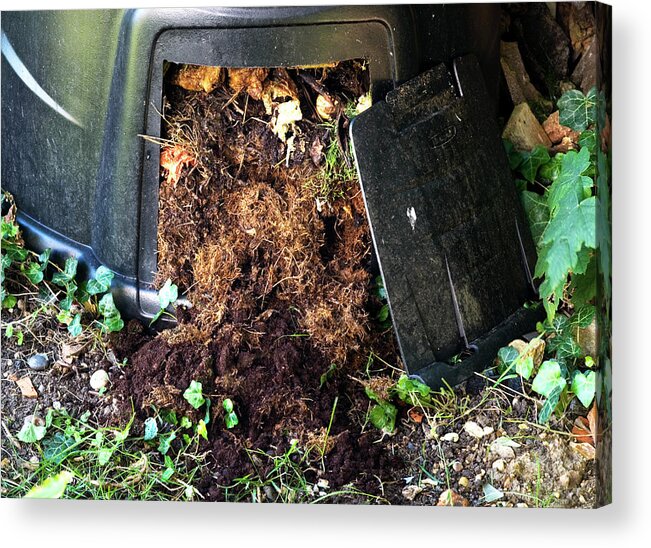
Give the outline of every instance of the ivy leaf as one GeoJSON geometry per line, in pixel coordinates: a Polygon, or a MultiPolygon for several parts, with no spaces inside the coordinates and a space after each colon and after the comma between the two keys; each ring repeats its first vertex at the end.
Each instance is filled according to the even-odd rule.
{"type": "Polygon", "coordinates": [[[103,326],[109,331],[114,332],[119,331],[124,327],[124,323],[121,317],[120,313],[115,304],[111,293],[106,293],[98,303],[98,311],[103,317],[103,326]]]}
{"type": "Polygon", "coordinates": [[[41,265],[41,269],[43,272],[46,268],[48,264],[51,253],[51,248],[46,248],[38,257],[38,259],[41,265]]]}
{"type": "Polygon", "coordinates": [[[77,313],[68,325],[67,329],[71,336],[76,337],[81,334],[83,329],[81,323],[81,313],[77,313]]]}
{"type": "Polygon", "coordinates": [[[521,194],[521,199],[526,215],[528,219],[531,233],[537,248],[540,244],[540,240],[549,221],[549,209],[546,196],[529,191],[523,191],[521,194]]]}
{"type": "Polygon", "coordinates": [[[100,293],[104,293],[109,290],[114,274],[110,269],[102,265],[97,270],[93,279],[88,280],[85,290],[90,295],[95,295],[100,293]]]}
{"type": "MultiPolygon", "coordinates": [[[[197,434],[204,438],[207,442],[208,438],[207,430],[205,422],[202,419],[198,421],[197,428],[197,434]]],[[[229,424],[228,420],[227,419],[226,424],[227,428],[231,428],[237,424],[237,420],[234,424],[230,423],[230,427],[229,424]]],[[[229,416],[228,414],[227,417],[229,416]]]]}
{"type": "Polygon", "coordinates": [[[584,407],[589,408],[595,395],[596,389],[596,375],[594,371],[588,371],[585,373],[576,370],[572,379],[571,390],[577,397],[584,407]]]}
{"type": "Polygon", "coordinates": [[[536,267],[536,277],[545,277],[539,289],[549,320],[553,319],[557,305],[562,297],[568,274],[574,272],[579,264],[582,248],[596,249],[596,212],[598,205],[597,199],[593,196],[584,199],[586,192],[592,185],[592,180],[582,175],[590,163],[589,154],[586,148],[577,153],[572,151],[563,156],[562,173],[549,189],[547,199],[550,212],[550,220],[540,238],[539,255],[536,267]]]}
{"type": "Polygon", "coordinates": [[[29,280],[32,284],[37,285],[43,281],[44,276],[40,264],[33,262],[28,263],[30,264],[24,265],[26,264],[21,265],[21,270],[29,280]]]}
{"type": "Polygon", "coordinates": [[[52,437],[43,441],[44,450],[43,455],[46,460],[58,465],[60,464],[68,457],[76,443],[74,438],[65,434],[62,432],[56,432],[52,437]]]}
{"type": "Polygon", "coordinates": [[[538,422],[541,424],[546,424],[551,416],[554,410],[557,406],[560,400],[561,395],[563,388],[559,385],[554,388],[549,395],[545,401],[538,415],[538,422]]]}
{"type": "Polygon", "coordinates": [[[499,349],[497,357],[498,363],[498,368],[501,374],[508,371],[513,365],[518,358],[519,354],[515,348],[511,346],[507,346],[499,349]]]}
{"type": "Polygon", "coordinates": [[[533,358],[530,356],[523,358],[521,357],[516,360],[516,372],[524,378],[528,380],[533,372],[534,368],[533,358]]]}
{"type": "MultiPolygon", "coordinates": [[[[184,399],[195,409],[197,409],[205,403],[205,399],[202,393],[202,385],[199,381],[192,380],[189,386],[183,394],[184,399]]],[[[224,400],[225,402],[228,400],[224,400]]]]}
{"type": "Polygon", "coordinates": [[[540,167],[538,173],[539,177],[543,180],[549,183],[553,183],[558,177],[561,171],[562,160],[565,154],[562,153],[556,153],[552,159],[540,167]]]}
{"type": "Polygon", "coordinates": [[[558,101],[559,115],[559,123],[576,131],[583,132],[589,126],[595,123],[597,114],[597,93],[596,88],[592,87],[585,96],[580,90],[570,90],[564,93],[558,101]]]}
{"type": "MultiPolygon", "coordinates": [[[[561,391],[566,386],[567,382],[564,377],[559,362],[555,360],[549,360],[542,363],[538,372],[532,384],[532,388],[535,392],[548,398],[549,398],[556,388],[560,388],[561,391]]],[[[558,396],[560,397],[560,390],[558,396]]]]}
{"type": "Polygon", "coordinates": [[[25,498],[47,499],[57,499],[63,496],[68,485],[73,479],[73,474],[68,471],[63,471],[55,475],[48,477],[40,484],[30,489],[30,490],[25,496],[25,498]]]}
{"type": "Polygon", "coordinates": [[[523,159],[522,154],[516,149],[511,141],[503,139],[503,144],[508,158],[510,169],[513,171],[515,171],[521,163],[523,159]]]}
{"type": "Polygon", "coordinates": [[[171,304],[175,302],[178,298],[178,287],[170,281],[172,279],[168,279],[158,293],[160,308],[164,310],[171,304]]]}
{"type": "Polygon", "coordinates": [[[160,436],[158,450],[162,455],[166,455],[169,450],[171,446],[172,441],[176,438],[176,433],[173,431],[166,436],[160,436]]]}
{"type": "Polygon", "coordinates": [[[144,441],[148,441],[154,439],[158,433],[158,427],[155,418],[149,416],[144,422],[144,438],[143,436],[144,441]]]}
{"type": "Polygon", "coordinates": [[[546,148],[542,146],[536,146],[532,151],[528,152],[522,153],[522,160],[517,169],[522,173],[526,180],[532,183],[534,182],[539,168],[550,161],[550,157],[546,148]]]}
{"type": "Polygon", "coordinates": [[[66,286],[68,283],[73,281],[76,275],[78,263],[77,259],[73,257],[70,257],[66,259],[63,272],[55,272],[52,278],[52,282],[60,286],[66,286]]]}

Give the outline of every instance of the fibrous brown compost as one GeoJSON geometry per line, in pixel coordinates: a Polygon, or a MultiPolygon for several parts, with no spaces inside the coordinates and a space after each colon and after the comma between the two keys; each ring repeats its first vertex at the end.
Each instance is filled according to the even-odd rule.
{"type": "Polygon", "coordinates": [[[326,459],[325,475],[338,485],[351,481],[363,470],[369,470],[369,490],[385,468],[388,474],[397,464],[376,441],[378,432],[360,435],[360,421],[368,405],[361,384],[352,379],[363,367],[373,349],[396,363],[393,333],[383,331],[372,315],[378,303],[371,290],[372,248],[362,195],[348,156],[346,104],[354,104],[368,89],[368,76],[361,63],[355,61],[318,69],[223,69],[218,73],[223,80],[212,92],[182,90],[182,75],[192,74],[190,89],[198,89],[203,75],[184,68],[173,70],[166,91],[158,237],[158,281],[173,280],[186,293],[192,308],[177,310],[179,325],[140,347],[140,328],[132,324],[122,342],[122,354],[130,356],[129,372],[120,388],[142,414],[165,407],[193,413],[181,396],[191,380],[200,380],[213,401],[232,398],[241,423],[233,430],[225,429],[219,406],[214,406],[210,430],[211,470],[203,482],[208,498],[223,498],[222,487],[250,471],[251,462],[243,449],[284,450],[292,438],[306,447],[323,437],[337,399],[326,459]],[[320,376],[332,368],[336,373],[325,383],[320,376]],[[139,342],[130,348],[129,339],[139,342]]]}

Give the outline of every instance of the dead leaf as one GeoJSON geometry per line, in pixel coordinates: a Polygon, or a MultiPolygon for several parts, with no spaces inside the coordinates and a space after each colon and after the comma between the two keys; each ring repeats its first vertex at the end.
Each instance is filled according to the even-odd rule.
{"type": "Polygon", "coordinates": [[[29,376],[24,377],[19,379],[16,382],[21,391],[22,396],[28,398],[33,399],[38,398],[38,393],[37,393],[29,376]]]}
{"type": "Polygon", "coordinates": [[[167,171],[167,175],[165,184],[175,186],[180,178],[183,167],[188,166],[194,166],[196,162],[195,159],[189,151],[178,145],[171,147],[164,147],[161,152],[160,163],[161,167],[167,171]]]}
{"type": "Polygon", "coordinates": [[[437,506],[458,506],[467,507],[471,505],[466,498],[453,491],[451,488],[441,493],[437,506]]]}
{"type": "Polygon", "coordinates": [[[86,344],[71,345],[71,344],[64,343],[61,348],[61,358],[66,364],[71,364],[77,356],[79,356],[86,346],[86,344]]]}
{"type": "Polygon", "coordinates": [[[595,453],[596,455],[595,447],[589,443],[580,443],[570,442],[570,447],[579,454],[585,458],[589,460],[595,459],[595,453]]]}
{"type": "Polygon", "coordinates": [[[316,103],[316,112],[322,119],[329,120],[333,117],[332,116],[337,110],[338,101],[329,96],[324,94],[320,94],[317,98],[316,103]]]}
{"type": "Polygon", "coordinates": [[[403,497],[410,501],[413,501],[417,495],[423,491],[422,487],[415,485],[410,485],[403,488],[402,493],[403,497]]]}
{"type": "Polygon", "coordinates": [[[599,437],[598,426],[598,410],[596,400],[587,416],[588,421],[590,430],[591,434],[592,432],[593,444],[595,447],[599,437]]]}
{"type": "Polygon", "coordinates": [[[576,417],[572,430],[572,434],[574,434],[575,438],[578,443],[588,443],[592,444],[593,439],[590,430],[588,419],[584,417],[576,417]]]}
{"type": "Polygon", "coordinates": [[[312,144],[310,148],[310,156],[315,166],[319,166],[322,157],[322,153],[324,146],[319,137],[317,136],[312,144]]]}
{"type": "Polygon", "coordinates": [[[228,83],[230,88],[236,93],[246,91],[250,97],[259,101],[262,97],[264,82],[269,72],[266,68],[230,68],[228,71],[228,83]]]}
{"type": "Polygon", "coordinates": [[[424,415],[421,411],[414,407],[413,407],[409,410],[408,414],[411,420],[416,423],[419,424],[423,421],[424,415]]]}
{"type": "Polygon", "coordinates": [[[184,89],[191,91],[204,91],[208,93],[212,91],[223,81],[224,75],[223,71],[221,67],[216,67],[197,65],[182,65],[181,67],[171,79],[172,83],[184,89]]]}
{"type": "Polygon", "coordinates": [[[520,356],[524,358],[531,357],[535,367],[540,366],[544,358],[545,342],[543,339],[536,337],[528,343],[520,339],[514,340],[508,344],[517,350],[520,356]]]}

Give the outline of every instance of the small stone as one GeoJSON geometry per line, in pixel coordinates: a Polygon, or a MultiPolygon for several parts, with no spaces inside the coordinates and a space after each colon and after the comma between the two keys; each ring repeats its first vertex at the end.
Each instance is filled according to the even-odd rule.
{"type": "Polygon", "coordinates": [[[518,425],[518,429],[524,431],[528,431],[530,428],[528,424],[524,423],[519,423],[518,425]]]}
{"type": "Polygon", "coordinates": [[[510,460],[515,458],[515,453],[512,445],[500,442],[506,438],[499,438],[490,445],[490,451],[501,459],[510,460]]]}
{"type": "Polygon", "coordinates": [[[537,146],[543,146],[548,149],[552,146],[551,141],[526,102],[515,107],[503,131],[502,137],[511,141],[516,149],[522,151],[530,151],[537,146]]]}
{"type": "Polygon", "coordinates": [[[458,473],[459,472],[463,470],[463,466],[461,462],[457,461],[455,461],[452,465],[453,470],[458,473]]]}
{"type": "Polygon", "coordinates": [[[62,406],[61,402],[57,401],[54,401],[52,405],[53,409],[55,410],[59,410],[63,407],[62,406]]]}
{"type": "Polygon", "coordinates": [[[459,439],[459,435],[457,433],[453,432],[448,432],[450,433],[447,433],[441,438],[443,441],[456,443],[459,439]]]}
{"type": "Polygon", "coordinates": [[[95,390],[99,390],[106,387],[109,382],[109,377],[107,372],[102,369],[98,369],[100,370],[95,371],[90,378],[90,386],[95,390]]]}
{"type": "Polygon", "coordinates": [[[483,436],[487,436],[493,433],[494,431],[494,429],[492,427],[488,426],[483,428],[483,436]]]}
{"type": "MultiPolygon", "coordinates": [[[[561,143],[564,138],[569,138],[571,143],[577,143],[580,136],[579,132],[575,131],[568,127],[560,124],[559,117],[559,111],[557,110],[550,115],[543,123],[542,126],[553,144],[561,143]]],[[[542,339],[533,339],[538,340],[542,341],[542,339]]]]}
{"type": "Polygon", "coordinates": [[[41,371],[45,370],[48,366],[50,362],[49,358],[46,354],[38,353],[33,355],[27,360],[27,364],[29,368],[35,371],[41,371]]]}
{"type": "Polygon", "coordinates": [[[465,476],[463,476],[459,479],[458,483],[461,487],[465,487],[464,488],[469,486],[469,479],[465,476]]]}
{"type": "Polygon", "coordinates": [[[569,474],[565,473],[559,477],[559,484],[566,490],[569,486],[570,482],[570,478],[569,474]]]}
{"type": "Polygon", "coordinates": [[[499,472],[504,472],[505,468],[505,463],[504,459],[499,458],[493,462],[492,467],[495,470],[499,472]]]}
{"type": "Polygon", "coordinates": [[[581,504],[585,504],[586,502],[586,500],[584,496],[583,495],[579,495],[579,501],[581,504]]]}
{"type": "Polygon", "coordinates": [[[518,508],[529,508],[527,504],[528,503],[521,502],[523,503],[517,503],[516,506],[518,508]]]}
{"type": "Polygon", "coordinates": [[[464,426],[464,431],[474,438],[482,438],[484,435],[484,429],[475,422],[473,421],[468,421],[464,426]]]}
{"type": "Polygon", "coordinates": [[[39,456],[33,455],[35,456],[30,457],[29,462],[33,464],[39,464],[40,460],[38,457],[39,456]]]}
{"type": "Polygon", "coordinates": [[[417,495],[421,493],[423,489],[417,485],[409,485],[402,489],[402,493],[403,497],[410,501],[413,501],[417,495]]]}

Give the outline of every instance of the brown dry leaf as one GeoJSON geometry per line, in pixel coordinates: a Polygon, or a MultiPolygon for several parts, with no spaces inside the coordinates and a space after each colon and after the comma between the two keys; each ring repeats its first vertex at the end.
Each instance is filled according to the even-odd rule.
{"type": "Polygon", "coordinates": [[[508,344],[517,350],[519,354],[525,358],[531,357],[535,367],[540,366],[544,358],[545,342],[542,338],[534,338],[528,343],[520,339],[516,339],[508,344]]]}
{"type": "Polygon", "coordinates": [[[193,166],[196,164],[196,160],[188,150],[178,145],[171,147],[164,147],[161,152],[160,162],[160,166],[167,171],[167,175],[165,184],[175,186],[180,178],[182,170],[184,166],[193,166]]]}
{"type": "Polygon", "coordinates": [[[335,112],[337,111],[338,101],[329,96],[326,96],[325,94],[321,94],[317,96],[316,105],[316,112],[321,118],[326,120],[330,120],[335,112]]]}
{"type": "Polygon", "coordinates": [[[469,501],[464,497],[455,492],[451,489],[448,489],[442,493],[441,492],[437,506],[459,506],[466,507],[470,506],[469,501]]]}
{"type": "Polygon", "coordinates": [[[570,447],[576,452],[585,458],[589,460],[595,459],[595,453],[596,455],[595,447],[589,443],[580,443],[570,442],[570,447]]]}
{"type": "Polygon", "coordinates": [[[577,417],[575,420],[574,425],[572,429],[572,434],[574,434],[575,438],[578,443],[587,443],[592,444],[593,440],[589,424],[588,419],[584,417],[577,417]]]}
{"type": "Polygon", "coordinates": [[[262,97],[264,82],[269,72],[266,68],[230,68],[228,71],[228,83],[230,88],[236,93],[246,91],[250,97],[259,101],[262,97]]]}
{"type": "Polygon", "coordinates": [[[409,410],[408,414],[411,420],[416,423],[418,424],[422,423],[423,419],[424,419],[424,415],[421,411],[414,407],[413,407],[409,410]]]}
{"type": "Polygon", "coordinates": [[[216,67],[197,65],[183,65],[175,75],[171,78],[171,82],[176,85],[190,91],[204,91],[208,93],[212,91],[223,81],[224,73],[221,67],[216,67]]]}
{"type": "Polygon", "coordinates": [[[21,391],[22,396],[28,398],[33,399],[38,398],[38,393],[37,393],[29,376],[24,377],[19,379],[16,382],[21,391]]]}
{"type": "Polygon", "coordinates": [[[596,445],[599,436],[598,429],[598,410],[596,400],[587,416],[590,431],[592,435],[593,441],[593,445],[597,446],[596,445]]]}
{"type": "Polygon", "coordinates": [[[318,167],[321,162],[322,153],[324,146],[319,137],[317,136],[311,146],[309,153],[314,165],[318,167]]]}
{"type": "Polygon", "coordinates": [[[67,364],[71,364],[76,357],[86,348],[86,344],[71,345],[71,344],[64,343],[61,348],[61,360],[67,364]]]}

